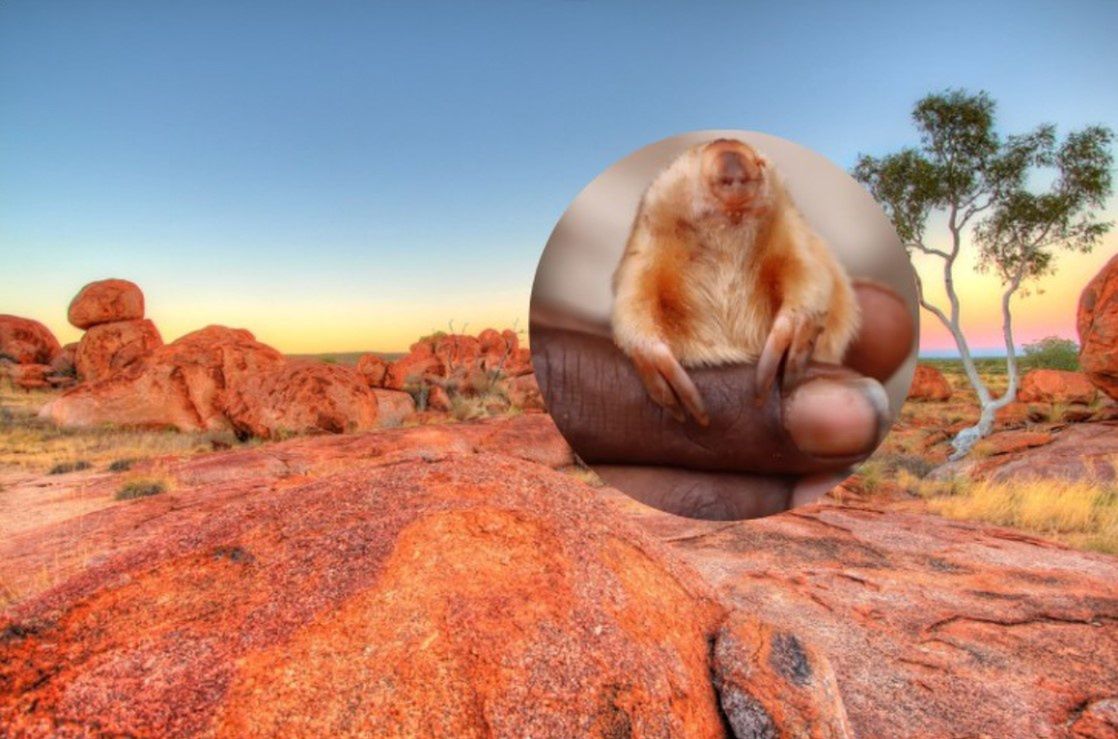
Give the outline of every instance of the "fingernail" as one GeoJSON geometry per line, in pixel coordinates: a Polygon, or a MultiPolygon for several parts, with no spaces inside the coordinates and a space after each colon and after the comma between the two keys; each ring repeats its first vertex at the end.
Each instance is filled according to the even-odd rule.
{"type": "Polygon", "coordinates": [[[785,428],[798,448],[808,454],[820,457],[841,457],[867,454],[875,448],[888,429],[889,405],[888,398],[881,384],[868,377],[849,380],[823,379],[812,380],[797,387],[784,402],[783,419],[785,428]]]}

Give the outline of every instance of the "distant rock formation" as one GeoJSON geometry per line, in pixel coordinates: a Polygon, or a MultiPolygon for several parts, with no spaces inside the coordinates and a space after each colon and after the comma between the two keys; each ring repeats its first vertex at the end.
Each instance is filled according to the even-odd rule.
{"type": "Polygon", "coordinates": [[[352,368],[286,360],[277,350],[259,342],[246,330],[211,325],[158,348],[105,379],[79,385],[46,405],[39,415],[63,426],[89,426],[107,423],[125,426],[170,427],[185,431],[233,429],[242,434],[270,438],[289,434],[366,430],[376,425],[377,399],[358,372],[352,368]]]}
{"type": "Polygon", "coordinates": [[[945,401],[950,399],[952,395],[952,388],[942,373],[934,367],[926,364],[918,364],[915,371],[908,395],[908,400],[931,401],[945,401]]]}
{"type": "Polygon", "coordinates": [[[498,388],[497,397],[489,399],[504,409],[509,406],[524,410],[543,410],[543,399],[535,382],[529,349],[520,346],[517,333],[511,330],[498,331],[489,327],[475,337],[462,334],[437,334],[416,341],[405,356],[390,362],[374,354],[363,355],[357,362],[357,367],[371,387],[395,390],[406,390],[424,399],[425,410],[445,412],[452,410],[452,397],[475,397],[489,395],[498,388]]]}

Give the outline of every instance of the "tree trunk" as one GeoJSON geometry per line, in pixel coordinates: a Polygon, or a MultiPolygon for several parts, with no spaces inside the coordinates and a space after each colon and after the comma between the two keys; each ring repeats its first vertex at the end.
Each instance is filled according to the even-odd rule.
{"type": "MultiPolygon", "coordinates": [[[[966,456],[977,442],[992,432],[996,412],[1016,399],[1018,382],[1018,370],[1012,330],[1012,316],[1009,302],[1020,286],[1024,274],[1019,270],[1002,296],[1003,338],[1006,350],[1008,385],[1004,394],[996,399],[991,398],[984,384],[975,381],[977,373],[967,351],[964,366],[968,368],[968,378],[973,373],[972,384],[979,393],[980,415],[978,422],[973,426],[959,432],[952,441],[953,452],[949,459],[954,461],[966,456]]],[[[966,341],[958,344],[962,353],[966,341]]],[[[956,335],[957,344],[962,332],[956,335]]]]}

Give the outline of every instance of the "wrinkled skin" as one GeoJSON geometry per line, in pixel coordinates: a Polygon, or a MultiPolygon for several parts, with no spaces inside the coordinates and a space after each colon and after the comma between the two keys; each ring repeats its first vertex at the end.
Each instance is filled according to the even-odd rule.
{"type": "Polygon", "coordinates": [[[533,359],[548,408],[573,448],[608,483],[653,507],[690,517],[729,520],[767,515],[816,499],[845,476],[847,470],[870,454],[886,432],[891,414],[881,382],[891,376],[910,354],[915,338],[911,317],[902,299],[886,287],[863,282],[855,285],[864,318],[862,329],[841,366],[810,363],[795,386],[776,385],[758,395],[755,366],[738,365],[692,370],[691,375],[709,414],[708,426],[676,419],[650,398],[631,361],[604,335],[532,324],[533,359]]]}

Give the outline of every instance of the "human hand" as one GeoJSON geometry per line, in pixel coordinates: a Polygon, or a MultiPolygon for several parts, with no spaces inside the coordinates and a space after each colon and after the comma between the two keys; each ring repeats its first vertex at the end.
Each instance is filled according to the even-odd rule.
{"type": "Polygon", "coordinates": [[[812,363],[793,387],[771,387],[756,403],[756,367],[742,365],[689,370],[706,403],[709,425],[679,421],[650,399],[632,363],[607,337],[571,330],[532,325],[533,359],[545,400],[554,420],[574,449],[606,482],[644,502],[670,512],[698,518],[735,519],[766,515],[815,499],[843,478],[846,470],[870,454],[887,431],[891,415],[882,381],[892,375],[910,354],[915,336],[911,316],[903,300],[890,289],[876,283],[854,282],[863,317],[862,327],[842,366],[812,363]]]}

